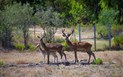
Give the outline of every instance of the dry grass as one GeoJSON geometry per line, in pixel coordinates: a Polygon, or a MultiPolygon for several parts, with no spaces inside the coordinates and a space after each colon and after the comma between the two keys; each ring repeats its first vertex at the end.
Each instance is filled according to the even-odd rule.
{"type": "MultiPolygon", "coordinates": [[[[35,66],[17,67],[9,67],[3,68],[5,67],[0,67],[0,77],[122,77],[123,75],[123,51],[107,51],[103,52],[94,52],[97,58],[102,58],[104,62],[108,62],[108,64],[98,65],[87,65],[75,64],[68,66],[62,65],[62,64],[58,66],[56,65],[50,65],[44,64],[40,66],[35,66]],[[116,64],[111,64],[114,63],[116,64]]],[[[40,61],[43,61],[43,56],[38,52],[34,52],[28,53],[30,52],[22,53],[18,53],[20,52],[13,50],[15,51],[7,52],[9,53],[0,52],[0,59],[6,63],[9,64],[7,63],[23,64],[21,65],[28,63],[40,63],[40,61]]],[[[87,53],[84,53],[78,52],[78,56],[79,60],[88,59],[88,57],[87,53]]],[[[67,56],[69,62],[74,60],[74,56],[73,52],[65,52],[67,56]]],[[[51,57],[51,61],[53,62],[53,57],[51,57]]],[[[92,57],[91,62],[93,59],[92,57]]]]}

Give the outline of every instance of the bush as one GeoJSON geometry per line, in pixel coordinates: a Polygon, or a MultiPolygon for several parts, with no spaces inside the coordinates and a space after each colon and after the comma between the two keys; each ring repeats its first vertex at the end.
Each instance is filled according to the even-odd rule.
{"type": "Polygon", "coordinates": [[[35,46],[32,44],[27,45],[29,46],[29,50],[34,51],[35,50],[35,46]]]}
{"type": "Polygon", "coordinates": [[[98,64],[96,65],[103,64],[103,60],[100,58],[95,59],[92,63],[93,64],[98,64]]]}
{"type": "Polygon", "coordinates": [[[23,51],[25,47],[24,45],[20,44],[16,44],[15,46],[17,50],[23,51]]]}
{"type": "Polygon", "coordinates": [[[69,50],[69,47],[67,43],[66,42],[62,42],[62,44],[65,48],[65,50],[69,50]]]}
{"type": "Polygon", "coordinates": [[[112,26],[111,30],[112,28],[112,34],[115,35],[121,35],[121,34],[123,31],[123,26],[121,25],[112,25],[112,26]]]}
{"type": "Polygon", "coordinates": [[[114,37],[114,42],[116,45],[122,43],[123,43],[123,36],[121,35],[117,36],[114,37]]]}
{"type": "Polygon", "coordinates": [[[108,32],[107,28],[109,27],[105,26],[97,26],[97,33],[99,36],[99,38],[104,38],[104,40],[107,36],[108,38],[108,32]]]}
{"type": "Polygon", "coordinates": [[[119,49],[122,43],[123,45],[123,36],[121,35],[117,36],[116,35],[113,39],[114,43],[117,49],[117,46],[119,49]]]}

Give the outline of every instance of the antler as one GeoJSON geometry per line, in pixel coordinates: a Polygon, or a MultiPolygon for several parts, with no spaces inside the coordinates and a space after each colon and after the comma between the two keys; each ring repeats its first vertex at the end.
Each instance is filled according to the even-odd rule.
{"type": "Polygon", "coordinates": [[[63,29],[62,32],[64,37],[66,37],[66,34],[64,33],[65,29],[63,29]]]}
{"type": "Polygon", "coordinates": [[[70,33],[69,32],[68,37],[72,34],[74,33],[74,29],[72,29],[70,33]]]}
{"type": "Polygon", "coordinates": [[[45,32],[43,36],[42,34],[42,37],[38,36],[36,37],[39,38],[41,40],[44,38],[45,34],[45,32]]]}

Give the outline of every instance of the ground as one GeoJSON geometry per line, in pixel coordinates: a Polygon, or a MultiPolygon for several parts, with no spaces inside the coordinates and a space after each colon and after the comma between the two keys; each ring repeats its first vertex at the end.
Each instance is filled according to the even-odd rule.
{"type": "MultiPolygon", "coordinates": [[[[84,65],[80,63],[75,64],[73,63],[72,63],[68,66],[63,65],[65,64],[52,64],[54,63],[49,64],[43,63],[43,55],[39,52],[29,52],[21,53],[16,50],[11,50],[13,51],[6,52],[0,51],[0,60],[4,62],[4,65],[0,67],[0,77],[122,77],[123,75],[123,51],[102,51],[94,52],[97,58],[101,58],[103,60],[103,64],[102,65],[98,65],[88,64],[84,65]]],[[[78,52],[78,56],[79,60],[88,60],[88,56],[87,53],[78,52]]],[[[74,56],[73,52],[68,52],[66,51],[67,58],[69,62],[73,62],[74,60],[74,56]]],[[[51,55],[50,60],[52,63],[54,58],[51,55]]],[[[60,56],[59,58],[59,61],[63,61],[65,60],[60,60],[60,56]]],[[[92,62],[93,58],[93,56],[91,59],[92,62]]]]}

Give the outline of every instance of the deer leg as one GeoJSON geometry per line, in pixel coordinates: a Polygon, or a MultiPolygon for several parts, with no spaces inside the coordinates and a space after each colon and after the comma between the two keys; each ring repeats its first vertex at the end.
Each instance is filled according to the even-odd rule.
{"type": "Polygon", "coordinates": [[[58,51],[59,54],[62,60],[62,55],[61,51],[58,51]]]}
{"type": "Polygon", "coordinates": [[[58,64],[58,57],[55,53],[54,60],[54,64],[56,59],[58,64]]]}
{"type": "Polygon", "coordinates": [[[45,62],[45,53],[44,55],[44,64],[45,62]]]}
{"type": "Polygon", "coordinates": [[[66,54],[63,52],[64,57],[67,62],[66,54]]]}
{"type": "MultiPolygon", "coordinates": [[[[96,59],[95,55],[91,50],[91,48],[89,48],[88,50],[88,54],[89,54],[91,58],[91,54],[94,58],[95,59],[96,59]]],[[[89,62],[90,62],[90,61],[89,60],[89,62]]]]}
{"type": "Polygon", "coordinates": [[[78,52],[74,51],[75,61],[75,63],[78,62],[77,53],[78,52]]]}
{"type": "Polygon", "coordinates": [[[47,64],[49,64],[49,60],[50,54],[48,50],[47,55],[47,64]]]}
{"type": "MultiPolygon", "coordinates": [[[[64,55],[65,60],[67,60],[66,55],[64,52],[65,48],[63,46],[62,51],[63,56],[64,55]]],[[[61,58],[62,58],[62,57],[61,56],[61,58]]]]}
{"type": "Polygon", "coordinates": [[[58,56],[56,58],[57,60],[57,64],[58,62],[58,56]]]}
{"type": "Polygon", "coordinates": [[[90,62],[90,60],[91,56],[92,55],[88,54],[89,56],[88,65],[90,62]]]}
{"type": "Polygon", "coordinates": [[[63,53],[62,55],[62,51],[58,51],[59,54],[62,60],[63,53]]]}
{"type": "Polygon", "coordinates": [[[54,57],[54,64],[55,62],[55,55],[54,57]]]}
{"type": "Polygon", "coordinates": [[[92,51],[92,57],[93,55],[94,59],[96,59],[95,55],[92,51]]]}

